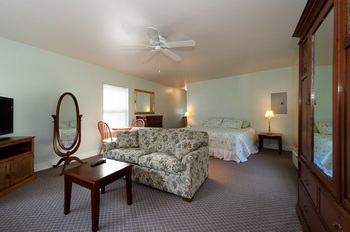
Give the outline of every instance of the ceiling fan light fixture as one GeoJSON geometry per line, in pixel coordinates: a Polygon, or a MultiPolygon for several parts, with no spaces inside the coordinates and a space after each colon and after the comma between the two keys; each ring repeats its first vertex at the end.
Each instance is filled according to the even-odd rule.
{"type": "MultiPolygon", "coordinates": [[[[156,53],[161,51],[167,56],[177,62],[181,60],[182,58],[173,52],[168,49],[174,48],[187,47],[194,47],[197,43],[193,40],[177,41],[168,43],[165,38],[161,35],[157,29],[152,27],[147,27],[147,30],[149,38],[150,43],[148,45],[144,45],[145,48],[151,49],[151,51],[144,56],[143,61],[144,62],[145,62],[151,59],[155,54],[156,53]]],[[[140,47],[140,45],[137,46],[140,47]]]]}

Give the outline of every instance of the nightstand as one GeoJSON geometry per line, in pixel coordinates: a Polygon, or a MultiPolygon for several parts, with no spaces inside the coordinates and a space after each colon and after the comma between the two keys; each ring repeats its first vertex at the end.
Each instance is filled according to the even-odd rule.
{"type": "Polygon", "coordinates": [[[262,132],[258,134],[259,146],[259,153],[263,147],[263,141],[264,139],[268,139],[277,140],[278,142],[279,154],[283,153],[282,152],[282,134],[278,133],[275,133],[269,134],[265,132],[262,132]]]}

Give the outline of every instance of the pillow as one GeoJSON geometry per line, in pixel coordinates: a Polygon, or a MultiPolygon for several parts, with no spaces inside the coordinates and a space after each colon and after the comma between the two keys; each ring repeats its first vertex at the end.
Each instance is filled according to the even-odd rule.
{"type": "Polygon", "coordinates": [[[181,139],[175,146],[175,154],[174,154],[177,158],[177,159],[181,161],[185,155],[199,148],[202,144],[202,143],[199,139],[193,138],[184,138],[186,139],[181,139]]]}
{"type": "Polygon", "coordinates": [[[72,128],[76,128],[77,126],[77,121],[76,120],[73,120],[69,121],[69,127],[72,128]]]}
{"type": "Polygon", "coordinates": [[[203,126],[208,127],[220,127],[220,126],[222,122],[223,118],[208,118],[206,122],[204,122],[203,126]]]}
{"type": "Polygon", "coordinates": [[[317,129],[320,133],[321,134],[331,135],[332,133],[332,122],[318,122],[317,120],[316,125],[317,129]]]}
{"type": "Polygon", "coordinates": [[[69,123],[69,121],[59,121],[59,128],[62,129],[66,129],[70,128],[69,123]]]}
{"type": "Polygon", "coordinates": [[[117,143],[117,148],[135,148],[139,147],[138,142],[138,131],[118,131],[117,134],[117,138],[116,145],[117,143]]]}
{"type": "Polygon", "coordinates": [[[250,126],[250,122],[243,120],[242,128],[249,128],[250,126]]]}
{"type": "Polygon", "coordinates": [[[234,119],[226,118],[222,120],[221,126],[222,128],[239,129],[243,128],[242,127],[243,121],[242,119],[234,119]]]}

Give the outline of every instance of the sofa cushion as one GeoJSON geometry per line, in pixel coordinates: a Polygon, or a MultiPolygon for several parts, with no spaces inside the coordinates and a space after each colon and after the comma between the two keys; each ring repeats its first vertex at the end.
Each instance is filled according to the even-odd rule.
{"type": "Polygon", "coordinates": [[[175,147],[176,141],[179,136],[180,129],[168,129],[163,131],[162,139],[163,141],[163,147],[162,152],[164,152],[168,154],[175,155],[175,151],[176,149],[175,147]]]}
{"type": "Polygon", "coordinates": [[[153,129],[146,130],[140,129],[142,130],[138,130],[139,136],[139,144],[140,148],[147,150],[156,151],[160,151],[162,148],[163,144],[161,140],[160,140],[163,130],[162,128],[151,128],[153,129]]]}
{"type": "Polygon", "coordinates": [[[175,149],[174,156],[175,156],[181,161],[185,155],[195,150],[202,146],[206,146],[208,142],[208,135],[206,132],[198,131],[183,129],[178,129],[177,132],[175,140],[175,149]]]}
{"type": "Polygon", "coordinates": [[[138,164],[139,157],[143,156],[144,155],[149,154],[149,151],[138,148],[117,148],[119,149],[115,149],[108,151],[109,152],[105,153],[105,157],[108,158],[114,159],[120,161],[122,161],[134,164],[138,164]]]}
{"type": "Polygon", "coordinates": [[[193,138],[187,137],[189,138],[184,138],[179,140],[176,144],[175,156],[181,161],[185,155],[199,148],[202,144],[202,143],[199,139],[195,138],[193,138]]]}
{"type": "Polygon", "coordinates": [[[117,148],[135,148],[139,147],[138,140],[138,132],[136,131],[120,131],[118,132],[117,133],[117,139],[116,144],[117,142],[117,148]]]}
{"type": "Polygon", "coordinates": [[[139,159],[139,165],[145,167],[161,171],[165,171],[165,172],[177,174],[182,171],[184,167],[182,165],[181,161],[178,160],[175,156],[160,152],[153,152],[153,153],[141,156],[139,159]]]}

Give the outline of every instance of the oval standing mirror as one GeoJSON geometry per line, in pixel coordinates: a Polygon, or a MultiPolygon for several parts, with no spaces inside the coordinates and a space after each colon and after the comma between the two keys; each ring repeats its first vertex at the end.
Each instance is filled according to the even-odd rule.
{"type": "Polygon", "coordinates": [[[62,94],[58,101],[56,111],[56,115],[51,115],[54,119],[54,130],[53,145],[55,153],[59,156],[62,157],[54,167],[59,166],[63,161],[64,163],[63,168],[61,174],[62,175],[64,171],[66,166],[73,160],[74,160],[80,163],[84,163],[77,157],[71,156],[73,154],[77,151],[80,145],[81,139],[81,118],[82,116],[79,112],[79,108],[78,103],[75,97],[72,93],[67,92],[62,94]]]}
{"type": "Polygon", "coordinates": [[[155,111],[154,106],[154,92],[147,91],[143,90],[135,89],[134,96],[134,110],[135,114],[154,114],[155,111]]]}
{"type": "Polygon", "coordinates": [[[332,169],[333,165],[332,161],[333,149],[332,105],[333,59],[333,43],[334,19],[333,8],[324,19],[316,31],[313,36],[314,58],[313,98],[314,100],[314,149],[313,162],[331,179],[333,170],[332,169]]]}

